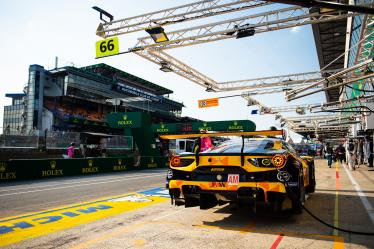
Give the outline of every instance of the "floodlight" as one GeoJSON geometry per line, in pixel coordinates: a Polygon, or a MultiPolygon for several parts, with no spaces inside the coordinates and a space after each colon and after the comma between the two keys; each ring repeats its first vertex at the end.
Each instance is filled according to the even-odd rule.
{"type": "Polygon", "coordinates": [[[172,72],[173,70],[168,62],[161,62],[161,64],[160,62],[161,66],[159,70],[163,71],[164,72],[172,72]]]}
{"type": "Polygon", "coordinates": [[[236,39],[252,36],[255,34],[255,30],[252,26],[251,28],[246,28],[238,30],[236,35],[236,39]]]}
{"type": "Polygon", "coordinates": [[[215,90],[211,87],[213,86],[208,86],[205,91],[208,92],[215,92],[215,90]]]}
{"type": "Polygon", "coordinates": [[[111,22],[113,19],[114,18],[113,15],[110,14],[106,11],[96,6],[93,6],[92,8],[100,13],[100,20],[105,21],[103,22],[107,22],[107,20],[103,19],[103,15],[109,18],[109,22],[111,22]]]}
{"type": "Polygon", "coordinates": [[[297,107],[295,111],[296,111],[296,113],[300,115],[304,115],[305,113],[305,109],[301,107],[297,107]]]}
{"type": "Polygon", "coordinates": [[[170,41],[169,40],[164,30],[161,26],[156,26],[158,27],[149,28],[145,30],[146,32],[150,34],[151,38],[157,43],[168,41],[170,41]]]}
{"type": "Polygon", "coordinates": [[[101,22],[98,27],[97,26],[96,35],[103,38],[107,38],[105,36],[104,27],[103,29],[103,25],[101,22]]]}

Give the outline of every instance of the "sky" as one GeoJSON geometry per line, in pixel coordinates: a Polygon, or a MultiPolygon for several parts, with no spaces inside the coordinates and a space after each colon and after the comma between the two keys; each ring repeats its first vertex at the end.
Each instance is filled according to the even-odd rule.
{"type": "MultiPolygon", "coordinates": [[[[95,60],[95,42],[102,39],[94,34],[100,21],[98,13],[91,6],[97,6],[112,14],[115,20],[177,6],[196,1],[168,0],[159,1],[149,0],[128,0],[82,1],[70,0],[58,1],[36,0],[31,1],[23,0],[6,1],[0,0],[0,25],[1,31],[0,46],[1,50],[0,63],[0,119],[2,120],[3,106],[11,104],[11,98],[5,98],[5,93],[20,93],[27,82],[29,65],[38,64],[47,69],[54,68],[56,55],[60,66],[73,65],[78,67],[101,63],[107,64],[172,90],[171,98],[184,104],[182,116],[189,116],[207,121],[220,120],[238,120],[249,119],[255,122],[259,130],[268,128],[277,124],[273,115],[251,115],[251,110],[258,108],[248,107],[245,99],[238,97],[221,99],[218,107],[198,109],[198,100],[240,94],[240,92],[207,93],[204,88],[188,80],[173,73],[167,73],[160,71],[158,66],[134,54],[125,54],[95,60]]],[[[230,39],[169,50],[167,52],[188,65],[219,82],[315,71],[319,70],[317,55],[311,25],[259,34],[250,37],[239,39],[230,39]]],[[[325,97],[321,94],[286,103],[282,94],[258,95],[255,98],[268,106],[276,106],[323,102],[325,97]]],[[[200,20],[177,26],[172,25],[164,27],[166,32],[202,24],[208,21],[218,21],[253,12],[245,11],[233,15],[215,17],[204,21],[200,20]]],[[[143,31],[128,35],[119,36],[121,52],[135,46],[138,38],[148,35],[143,31]]],[[[288,116],[297,116],[294,112],[288,116]]]]}

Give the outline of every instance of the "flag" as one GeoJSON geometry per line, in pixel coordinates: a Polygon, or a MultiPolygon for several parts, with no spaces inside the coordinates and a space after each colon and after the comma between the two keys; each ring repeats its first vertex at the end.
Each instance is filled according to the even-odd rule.
{"type": "Polygon", "coordinates": [[[259,110],[252,110],[251,113],[251,115],[258,114],[259,110]]]}

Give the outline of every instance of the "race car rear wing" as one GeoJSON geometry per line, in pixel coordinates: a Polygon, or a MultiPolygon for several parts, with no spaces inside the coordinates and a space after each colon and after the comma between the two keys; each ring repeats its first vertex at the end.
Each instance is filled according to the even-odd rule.
{"type": "Polygon", "coordinates": [[[194,138],[203,137],[213,137],[234,136],[248,137],[261,136],[285,136],[285,131],[283,130],[261,130],[263,131],[243,132],[221,132],[203,133],[183,134],[178,134],[162,135],[158,136],[162,139],[170,140],[173,139],[194,138]]]}
{"type": "MultiPolygon", "coordinates": [[[[285,140],[286,134],[284,130],[262,130],[264,131],[244,132],[229,132],[203,133],[185,134],[163,135],[158,136],[162,139],[170,140],[173,139],[196,138],[207,137],[216,137],[235,136],[239,136],[242,138],[241,157],[241,164],[243,167],[244,163],[244,138],[247,137],[265,136],[269,137],[282,136],[283,140],[284,138],[285,140]]],[[[195,155],[196,165],[199,165],[199,151],[195,151],[195,155]]]]}

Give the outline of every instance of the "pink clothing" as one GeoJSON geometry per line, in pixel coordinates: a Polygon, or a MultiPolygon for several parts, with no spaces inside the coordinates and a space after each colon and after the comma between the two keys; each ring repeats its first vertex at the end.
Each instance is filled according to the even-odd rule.
{"type": "Polygon", "coordinates": [[[212,142],[210,137],[201,137],[201,143],[200,152],[206,151],[207,150],[211,148],[212,146],[213,148],[212,142]]]}
{"type": "Polygon", "coordinates": [[[74,156],[74,146],[69,146],[67,149],[67,154],[69,158],[73,158],[74,156]]]}

